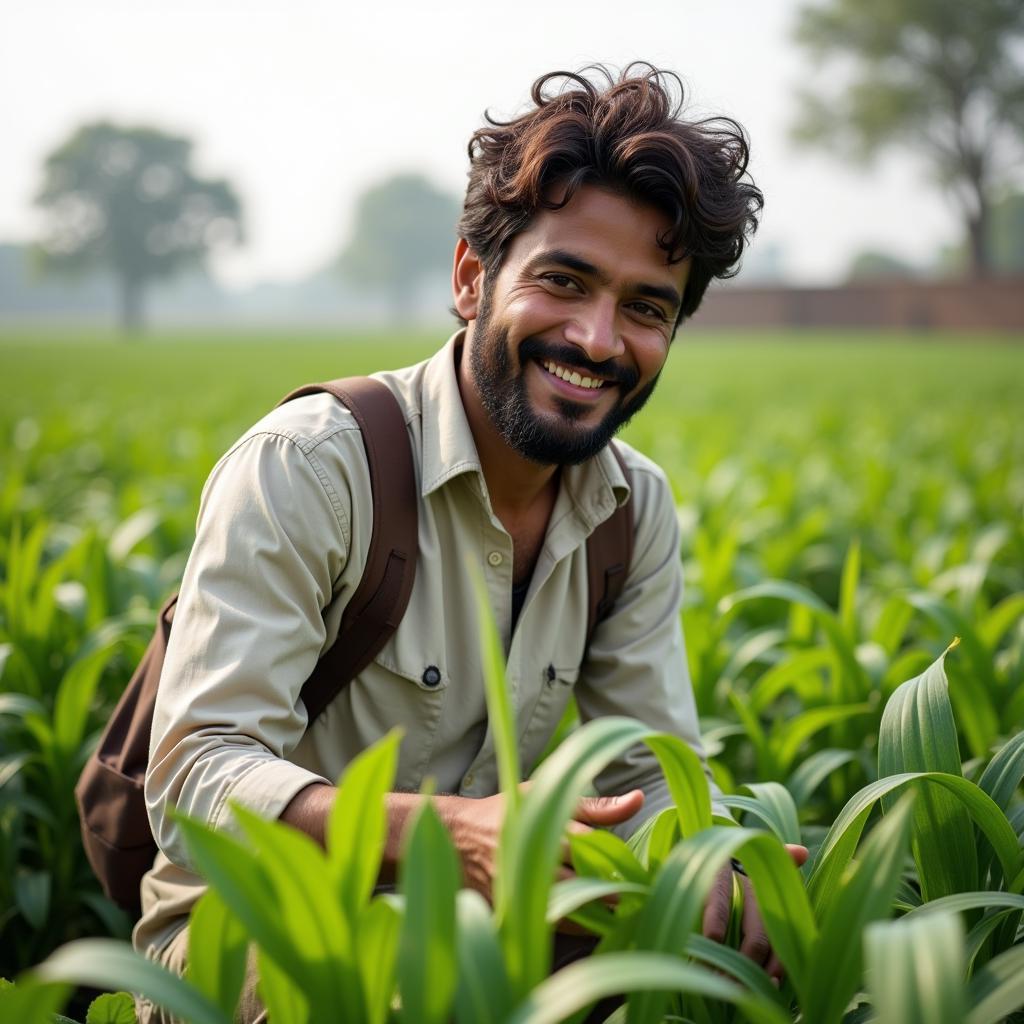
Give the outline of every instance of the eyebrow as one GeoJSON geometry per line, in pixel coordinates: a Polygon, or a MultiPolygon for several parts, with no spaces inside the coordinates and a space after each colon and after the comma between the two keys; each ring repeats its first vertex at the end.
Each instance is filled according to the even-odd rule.
{"type": "MultiPolygon", "coordinates": [[[[557,264],[595,278],[602,284],[608,286],[611,282],[610,277],[595,265],[573,253],[560,249],[548,249],[537,254],[527,262],[526,269],[532,271],[544,264],[557,264]]],[[[640,282],[629,286],[631,291],[642,297],[659,299],[669,304],[674,312],[681,304],[681,297],[674,287],[640,282]]]]}

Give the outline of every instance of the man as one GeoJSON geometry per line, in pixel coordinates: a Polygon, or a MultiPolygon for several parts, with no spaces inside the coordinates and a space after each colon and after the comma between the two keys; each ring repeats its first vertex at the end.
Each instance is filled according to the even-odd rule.
{"type": "MultiPolygon", "coordinates": [[[[507,124],[492,120],[472,138],[470,178],[454,256],[453,307],[464,326],[429,362],[378,377],[396,394],[405,413],[420,489],[418,561],[414,589],[401,625],[374,660],[310,726],[298,694],[317,659],[333,642],[342,612],[363,572],[372,514],[366,457],[353,416],[329,395],[310,396],[285,404],[256,424],[216,466],[204,490],[195,544],[183,580],[154,719],[146,792],[153,829],[162,851],[144,882],[136,946],[180,971],[187,952],[186,914],[202,889],[169,808],[234,831],[230,800],[292,824],[321,841],[337,778],[350,758],[396,725],[404,728],[395,793],[389,794],[385,867],[393,866],[425,776],[436,779],[436,803],[459,851],[467,884],[489,893],[503,808],[484,699],[471,565],[480,566],[504,643],[524,769],[533,767],[574,693],[583,718],[625,713],[675,733],[701,750],[680,627],[681,580],[674,504],[663,473],[623,444],[628,480],[607,443],[652,394],[679,322],[696,309],[710,280],[732,274],[763,201],[746,175],[747,143],[735,123],[681,121],[669,91],[674,79],[643,64],[601,84],[565,72],[542,77],[533,87],[533,109],[507,124]],[[634,506],[634,554],[623,593],[584,651],[587,605],[586,538],[626,500],[634,506]]],[[[596,780],[603,797],[582,801],[574,827],[611,826],[624,835],[671,802],[653,756],[633,750],[596,780]]],[[[778,975],[753,900],[747,901],[743,949],[778,975]]],[[[705,932],[724,936],[731,880],[726,874],[706,910],[705,932]]]]}

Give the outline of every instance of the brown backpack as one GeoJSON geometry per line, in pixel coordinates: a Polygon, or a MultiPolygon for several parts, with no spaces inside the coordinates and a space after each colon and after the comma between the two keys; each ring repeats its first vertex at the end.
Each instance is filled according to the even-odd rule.
{"type": "MultiPolygon", "coordinates": [[[[335,643],[322,657],[300,691],[310,723],[375,657],[399,625],[408,604],[414,579],[418,546],[418,497],[412,454],[401,408],[389,388],[370,378],[349,378],[303,387],[287,395],[280,404],[305,395],[324,392],[332,394],[350,410],[359,425],[367,454],[373,504],[372,536],[363,576],[344,612],[335,643]]],[[[140,879],[152,866],[158,849],[148,821],[144,790],[154,706],[177,600],[176,593],[160,609],[156,630],[81,775],[75,789],[85,851],[106,895],[131,914],[140,914],[140,879]]],[[[632,554],[633,526],[629,502],[596,529],[587,541],[589,597],[587,645],[597,624],[609,613],[625,582],[632,554]]],[[[624,461],[613,444],[612,450],[626,473],[624,461]]]]}

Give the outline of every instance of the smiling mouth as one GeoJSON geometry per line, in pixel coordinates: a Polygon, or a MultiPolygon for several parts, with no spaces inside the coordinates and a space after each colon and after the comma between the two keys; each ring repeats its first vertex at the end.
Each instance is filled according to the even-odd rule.
{"type": "Polygon", "coordinates": [[[547,372],[572,385],[591,390],[599,390],[606,382],[602,379],[583,375],[576,371],[550,360],[546,360],[539,363],[547,372]]]}

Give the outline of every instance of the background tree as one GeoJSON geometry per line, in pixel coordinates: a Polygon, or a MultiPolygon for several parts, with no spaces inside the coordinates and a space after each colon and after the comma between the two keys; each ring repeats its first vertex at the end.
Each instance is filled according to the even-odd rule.
{"type": "Polygon", "coordinates": [[[938,180],[952,193],[964,220],[972,272],[983,275],[989,267],[985,243],[993,193],[1015,158],[1019,158],[1024,138],[1024,76],[1020,50],[1024,37],[1024,4],[1019,0],[830,0],[800,10],[795,38],[812,53],[819,68],[826,59],[846,59],[841,91],[829,91],[818,78],[800,92],[800,115],[793,131],[796,140],[837,148],[848,155],[868,159],[888,145],[907,147],[928,161],[938,180]]]}
{"type": "Polygon", "coordinates": [[[883,250],[873,249],[865,249],[857,253],[850,262],[846,280],[859,282],[875,280],[908,280],[919,276],[914,267],[903,259],[883,250]]]}
{"type": "Polygon", "coordinates": [[[119,283],[122,327],[128,332],[142,327],[144,290],[150,281],[199,262],[216,246],[242,241],[241,204],[228,181],[199,178],[191,168],[192,141],[147,127],[123,127],[101,121],[81,127],[46,159],[43,184],[35,201],[49,213],[48,233],[41,245],[45,266],[54,270],[75,272],[101,268],[111,268],[119,283]]]}
{"type": "Polygon", "coordinates": [[[455,237],[455,225],[460,212],[460,202],[453,196],[438,189],[421,175],[403,172],[365,190],[358,200],[352,235],[339,260],[339,270],[353,282],[383,289],[388,294],[393,314],[397,320],[407,320],[414,306],[417,290],[425,278],[450,271],[455,237]]]}

